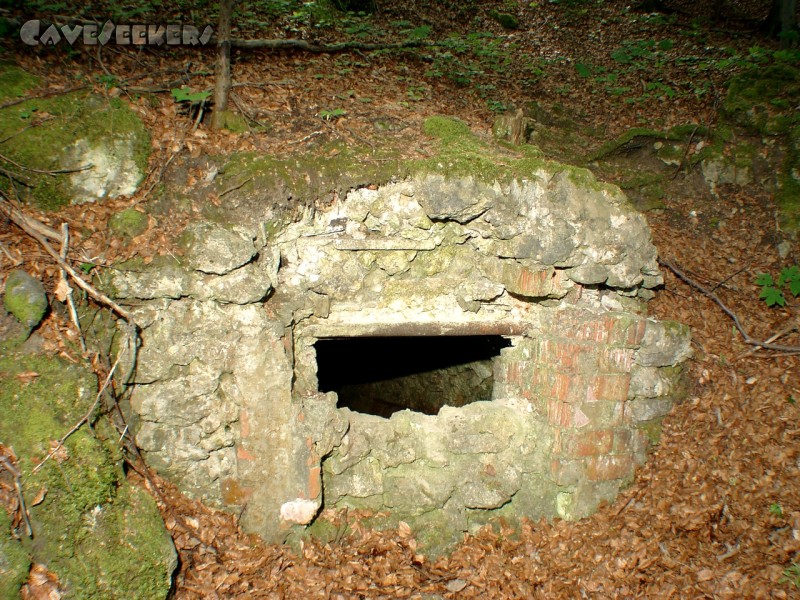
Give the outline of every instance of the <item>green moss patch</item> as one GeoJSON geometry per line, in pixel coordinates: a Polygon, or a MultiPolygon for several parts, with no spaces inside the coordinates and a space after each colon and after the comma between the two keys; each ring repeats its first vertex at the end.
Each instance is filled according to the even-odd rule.
{"type": "Polygon", "coordinates": [[[69,437],[62,448],[34,474],[33,470],[54,447],[54,443],[75,425],[93,404],[97,391],[96,377],[89,371],[56,358],[6,353],[0,359],[0,437],[19,456],[19,467],[24,475],[24,492],[29,504],[34,537],[23,542],[26,553],[56,572],[69,598],[164,598],[169,588],[169,580],[174,563],[173,549],[152,499],[144,492],[127,485],[121,469],[121,456],[115,444],[105,440],[116,439],[103,420],[84,426],[69,437]],[[40,490],[45,492],[44,501],[33,507],[31,501],[40,490]]]}
{"type": "Polygon", "coordinates": [[[18,598],[20,588],[27,578],[31,562],[29,555],[21,543],[11,535],[11,522],[4,509],[0,507],[0,598],[5,599],[18,598]]]}
{"type": "Polygon", "coordinates": [[[763,68],[751,69],[731,79],[728,86],[728,91],[721,108],[723,114],[732,122],[767,135],[786,134],[796,123],[800,123],[800,118],[795,108],[800,92],[800,68],[784,63],[780,63],[763,68]]]}
{"type": "Polygon", "coordinates": [[[7,62],[0,62],[0,100],[5,100],[24,96],[26,92],[38,86],[40,82],[38,78],[27,73],[17,66],[7,62]]]}
{"type": "Polygon", "coordinates": [[[149,222],[147,215],[132,208],[128,208],[114,214],[109,221],[109,228],[114,235],[127,239],[131,239],[143,233],[147,230],[149,222]]]}
{"type": "MultiPolygon", "coordinates": [[[[150,150],[149,135],[138,117],[124,101],[118,98],[104,98],[84,92],[28,100],[0,110],[0,139],[7,140],[0,145],[0,153],[27,167],[42,170],[60,170],[67,159],[67,149],[79,139],[85,140],[90,147],[100,143],[129,137],[134,140],[134,160],[140,171],[145,173],[150,150]]],[[[45,209],[54,209],[71,203],[69,174],[49,175],[23,171],[9,163],[0,165],[20,175],[16,183],[17,191],[23,199],[45,209]]],[[[17,94],[32,86],[36,80],[28,77],[16,67],[0,63],[0,90],[7,95],[17,94]],[[10,87],[5,87],[4,80],[9,80],[10,87]]],[[[8,180],[4,177],[0,185],[4,190],[8,190],[8,180]]]]}

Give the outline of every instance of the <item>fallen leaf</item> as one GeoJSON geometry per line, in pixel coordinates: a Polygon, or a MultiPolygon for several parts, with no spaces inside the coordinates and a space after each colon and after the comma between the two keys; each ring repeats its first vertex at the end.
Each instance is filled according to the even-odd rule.
{"type": "Polygon", "coordinates": [[[58,283],[54,291],[54,294],[58,300],[62,303],[66,301],[71,291],[70,287],[64,278],[61,278],[58,283]]]}
{"type": "Polygon", "coordinates": [[[36,506],[42,503],[46,496],[47,492],[47,488],[43,486],[37,493],[35,497],[30,502],[31,506],[36,506]]]}
{"type": "Polygon", "coordinates": [[[449,581],[446,585],[447,590],[453,593],[456,593],[461,591],[468,585],[468,581],[458,578],[449,581]]]}
{"type": "Polygon", "coordinates": [[[16,374],[16,378],[19,379],[23,383],[29,383],[39,377],[39,373],[32,371],[27,371],[16,374]]]}

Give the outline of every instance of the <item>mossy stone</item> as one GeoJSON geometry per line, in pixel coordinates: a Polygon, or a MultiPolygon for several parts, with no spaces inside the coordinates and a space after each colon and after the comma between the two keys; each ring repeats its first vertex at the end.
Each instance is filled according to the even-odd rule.
{"type": "Polygon", "coordinates": [[[122,238],[131,239],[143,233],[147,230],[149,222],[147,215],[133,208],[128,208],[114,214],[110,219],[108,224],[111,231],[114,235],[122,238]]]}
{"type": "Polygon", "coordinates": [[[51,450],[51,442],[61,438],[86,412],[95,400],[97,392],[96,375],[87,369],[53,357],[7,353],[0,356],[0,438],[16,450],[21,471],[26,474],[24,492],[28,500],[42,488],[47,492],[42,503],[30,507],[34,539],[22,541],[33,561],[45,564],[57,574],[68,598],[104,599],[111,598],[165,598],[169,590],[171,573],[176,563],[173,547],[153,501],[142,490],[134,489],[125,480],[121,467],[121,455],[111,428],[105,420],[90,419],[93,427],[84,426],[67,438],[62,449],[33,474],[34,469],[51,450]],[[17,376],[28,371],[38,374],[32,381],[17,376]]]}
{"type": "Polygon", "coordinates": [[[501,12],[494,10],[490,10],[488,15],[505,29],[511,30],[515,30],[520,28],[519,20],[514,16],[510,14],[501,12]]]}
{"type": "MultiPolygon", "coordinates": [[[[73,162],[78,159],[70,153],[77,151],[79,141],[89,149],[97,148],[106,149],[107,153],[119,152],[123,148],[130,148],[133,164],[142,176],[146,171],[150,148],[149,134],[138,115],[121,98],[105,98],[85,92],[76,92],[45,98],[31,99],[0,110],[0,138],[14,137],[14,142],[7,152],[8,157],[30,168],[49,170],[83,166],[73,162]],[[28,126],[37,113],[46,113],[53,116],[37,127],[28,126]]],[[[74,179],[83,173],[75,173],[55,176],[25,171],[24,177],[30,187],[18,185],[16,190],[23,195],[23,199],[43,209],[53,210],[71,203],[78,192],[74,179]]],[[[0,98],[19,96],[39,82],[14,65],[0,62],[0,98]]],[[[0,189],[8,191],[10,183],[6,180],[0,182],[0,189]]]]}
{"type": "Polygon", "coordinates": [[[221,126],[222,128],[234,133],[244,133],[250,129],[246,119],[240,115],[231,111],[223,111],[220,116],[221,126]]]}
{"type": "Polygon", "coordinates": [[[31,562],[30,557],[20,542],[11,536],[11,522],[5,510],[0,507],[0,598],[7,599],[18,598],[20,588],[27,578],[31,562]]]}
{"type": "Polygon", "coordinates": [[[5,286],[4,305],[7,311],[14,315],[22,324],[31,329],[37,326],[42,320],[48,309],[48,300],[42,283],[23,270],[15,270],[8,275],[5,286]]]}

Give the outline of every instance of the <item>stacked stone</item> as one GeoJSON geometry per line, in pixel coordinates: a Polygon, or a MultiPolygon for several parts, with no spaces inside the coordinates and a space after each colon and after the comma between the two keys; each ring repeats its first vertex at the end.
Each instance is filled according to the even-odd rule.
{"type": "Polygon", "coordinates": [[[657,437],[662,417],[670,411],[681,390],[678,383],[681,363],[689,354],[689,330],[681,324],[657,322],[630,313],[593,315],[582,310],[562,309],[540,336],[524,339],[498,366],[496,377],[496,394],[519,397],[530,402],[539,416],[547,420],[554,432],[551,465],[552,480],[563,489],[569,500],[560,502],[557,510],[563,518],[577,518],[590,514],[602,500],[612,500],[622,486],[632,478],[635,465],[644,463],[647,449],[657,437]]]}

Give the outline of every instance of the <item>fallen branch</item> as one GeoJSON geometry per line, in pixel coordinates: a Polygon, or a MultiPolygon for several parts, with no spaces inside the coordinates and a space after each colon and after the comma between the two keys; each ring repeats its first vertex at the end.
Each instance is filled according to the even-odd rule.
{"type": "Polygon", "coordinates": [[[61,234],[37,220],[29,217],[9,202],[5,203],[0,203],[0,207],[5,212],[9,219],[17,223],[18,220],[24,222],[29,227],[36,230],[42,236],[63,244],[64,242],[61,234]]]}
{"type": "Polygon", "coordinates": [[[11,210],[12,206],[3,193],[0,197],[5,198],[6,202],[0,202],[0,209],[18,226],[35,239],[58,264],[60,268],[67,272],[77,285],[95,300],[107,306],[128,322],[133,322],[132,315],[107,296],[88,283],[54,250],[40,230],[44,225],[35,220],[18,210],[11,210]]]}
{"type": "Polygon", "coordinates": [[[252,40],[230,39],[231,47],[246,49],[299,50],[315,53],[336,53],[354,50],[369,51],[400,49],[437,46],[442,44],[436,42],[411,41],[394,43],[369,43],[354,41],[344,42],[336,44],[326,45],[315,44],[301,39],[258,39],[252,40]]]}
{"type": "Polygon", "coordinates": [[[0,109],[2,109],[22,103],[31,100],[44,98],[56,95],[66,94],[88,88],[88,85],[80,85],[73,87],[67,88],[60,90],[53,90],[31,96],[23,97],[8,101],[0,105],[0,109]]]}
{"type": "MultiPolygon", "coordinates": [[[[775,344],[768,341],[760,341],[750,336],[735,313],[725,305],[719,297],[712,291],[704,287],[690,278],[677,267],[672,261],[664,259],[659,259],[660,264],[668,269],[688,285],[699,291],[714,301],[733,322],[735,327],[742,336],[745,343],[760,348],[790,353],[800,353],[800,346],[790,346],[775,344]]],[[[770,339],[777,339],[777,336],[770,339]]]]}

